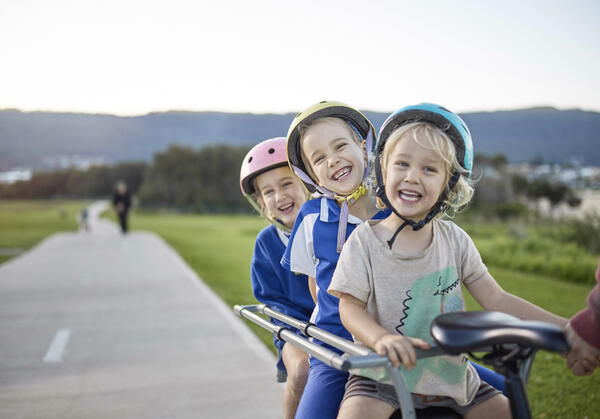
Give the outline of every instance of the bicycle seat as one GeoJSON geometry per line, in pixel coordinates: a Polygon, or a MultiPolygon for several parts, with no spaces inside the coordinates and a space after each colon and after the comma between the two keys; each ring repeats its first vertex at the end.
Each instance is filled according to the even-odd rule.
{"type": "Polygon", "coordinates": [[[548,323],[537,321],[525,321],[504,313],[491,311],[476,311],[472,312],[459,312],[443,314],[436,317],[431,326],[431,333],[434,339],[442,349],[450,354],[456,355],[462,353],[480,350],[485,350],[493,345],[504,344],[515,344],[525,348],[543,349],[554,352],[567,352],[569,348],[565,335],[559,327],[548,323]]]}

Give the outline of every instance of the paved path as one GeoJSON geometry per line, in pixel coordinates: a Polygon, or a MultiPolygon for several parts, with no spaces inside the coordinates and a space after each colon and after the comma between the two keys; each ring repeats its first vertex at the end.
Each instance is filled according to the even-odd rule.
{"type": "Polygon", "coordinates": [[[104,206],[100,203],[93,205],[91,232],[61,233],[52,236],[30,251],[0,266],[0,418],[281,418],[282,386],[275,383],[275,363],[272,355],[220,299],[216,297],[170,247],[154,234],[142,232],[121,236],[116,226],[108,221],[94,219],[104,206]]]}

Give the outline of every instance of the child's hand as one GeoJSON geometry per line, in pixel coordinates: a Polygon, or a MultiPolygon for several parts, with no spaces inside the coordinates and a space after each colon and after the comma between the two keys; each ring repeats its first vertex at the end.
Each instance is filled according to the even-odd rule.
{"type": "Polygon", "coordinates": [[[414,347],[418,347],[422,349],[429,349],[430,345],[421,339],[401,336],[396,334],[386,334],[377,340],[374,346],[376,353],[382,356],[387,356],[392,363],[394,367],[398,367],[402,364],[408,369],[414,368],[416,364],[416,355],[414,347]]]}

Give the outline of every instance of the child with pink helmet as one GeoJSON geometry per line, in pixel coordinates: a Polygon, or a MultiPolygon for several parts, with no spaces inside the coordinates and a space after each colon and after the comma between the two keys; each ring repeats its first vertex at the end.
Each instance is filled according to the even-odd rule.
{"type": "MultiPolygon", "coordinates": [[[[308,322],[315,305],[309,289],[308,278],[304,275],[297,275],[283,268],[280,263],[289,240],[289,235],[299,210],[308,197],[308,192],[288,166],[286,150],[286,138],[272,138],[259,143],[248,152],[242,164],[240,174],[240,183],[241,191],[255,209],[272,224],[257,234],[251,268],[251,278],[253,293],[257,300],[282,313],[308,322]]],[[[308,373],[308,355],[295,347],[274,337],[274,344],[279,352],[278,369],[278,378],[282,381],[287,377],[283,408],[285,418],[293,418],[305,385],[308,373]]],[[[279,324],[278,320],[272,319],[273,322],[279,324]]]]}

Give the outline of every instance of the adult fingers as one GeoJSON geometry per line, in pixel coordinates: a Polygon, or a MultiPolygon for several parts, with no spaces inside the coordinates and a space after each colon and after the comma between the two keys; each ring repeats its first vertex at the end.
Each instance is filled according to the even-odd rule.
{"type": "Polygon", "coordinates": [[[576,354],[572,351],[570,351],[567,355],[566,361],[569,368],[573,368],[573,367],[576,363],[578,360],[577,354],[576,354]]]}
{"type": "Polygon", "coordinates": [[[580,362],[576,362],[571,368],[574,375],[578,376],[582,376],[587,374],[587,370],[584,367],[580,362]]]}
{"type": "Polygon", "coordinates": [[[596,368],[596,364],[591,360],[586,358],[582,360],[581,359],[581,364],[585,371],[589,372],[591,374],[594,370],[596,368]]]}

